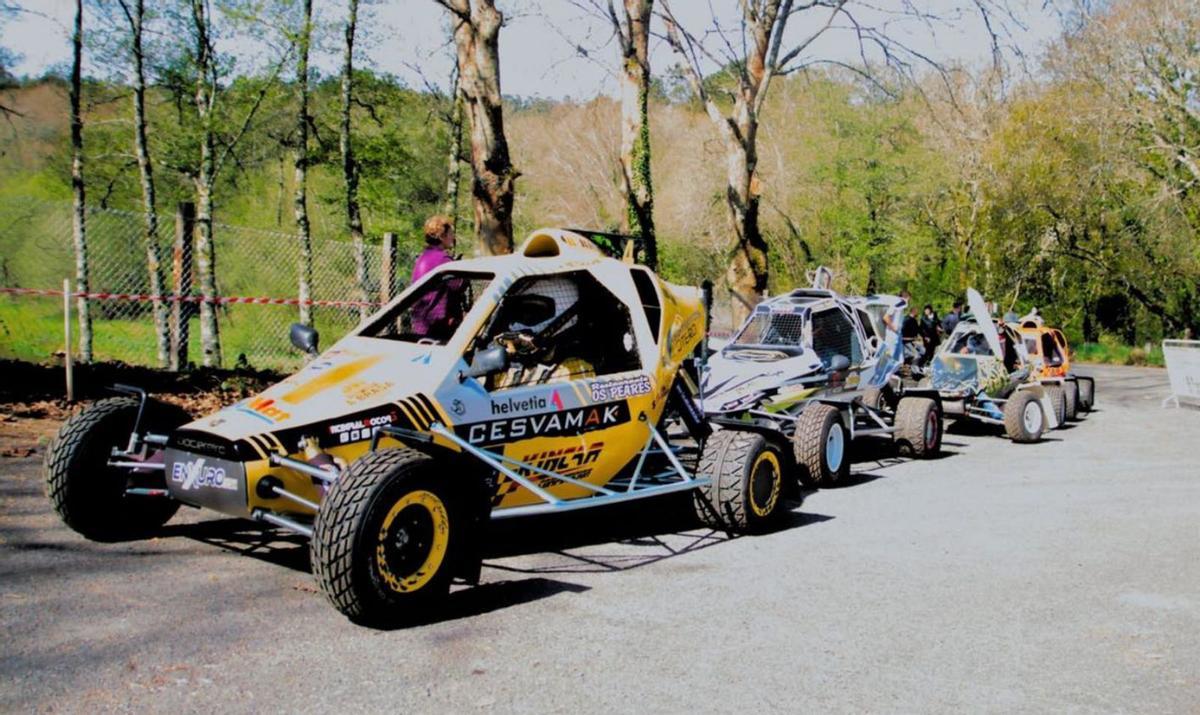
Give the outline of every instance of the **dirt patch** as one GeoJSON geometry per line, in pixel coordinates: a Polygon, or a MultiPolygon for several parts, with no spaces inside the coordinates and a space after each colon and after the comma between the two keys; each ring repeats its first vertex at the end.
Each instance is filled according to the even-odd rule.
{"type": "Polygon", "coordinates": [[[194,416],[207,414],[247,397],[282,379],[283,375],[269,371],[204,369],[175,373],[117,363],[97,363],[75,366],[76,403],[68,403],[65,398],[65,379],[62,366],[0,359],[0,374],[5,377],[0,383],[0,458],[25,458],[40,452],[69,416],[87,402],[117,395],[110,387],[115,384],[135,386],[147,390],[152,397],[181,406],[194,416]]]}

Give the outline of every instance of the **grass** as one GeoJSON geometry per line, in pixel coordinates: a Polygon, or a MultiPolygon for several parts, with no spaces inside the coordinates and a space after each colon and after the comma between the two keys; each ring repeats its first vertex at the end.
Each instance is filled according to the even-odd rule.
{"type": "MultiPolygon", "coordinates": [[[[266,306],[244,305],[222,311],[218,320],[225,367],[247,367],[284,371],[294,370],[303,364],[302,356],[289,343],[287,328],[295,319],[294,309],[286,306],[266,306]]],[[[0,296],[0,357],[39,363],[51,360],[63,350],[63,323],[61,299],[0,296]]],[[[154,327],[149,312],[126,318],[105,318],[101,313],[103,303],[93,302],[93,360],[98,361],[119,361],[134,365],[157,366],[154,327]]],[[[322,345],[329,345],[354,324],[340,309],[318,309],[316,315],[317,326],[322,332],[322,345]]],[[[199,319],[193,318],[190,324],[188,356],[191,362],[200,363],[199,319]]],[[[72,343],[76,355],[78,350],[78,325],[73,311],[72,320],[72,343]]]]}
{"type": "Polygon", "coordinates": [[[1165,366],[1161,343],[1151,343],[1149,352],[1143,347],[1133,347],[1121,344],[1104,337],[1099,343],[1083,343],[1076,346],[1074,359],[1078,362],[1123,365],[1150,366],[1161,367],[1165,366]]]}
{"type": "MultiPolygon", "coordinates": [[[[283,306],[234,306],[222,312],[219,322],[226,367],[238,366],[241,354],[246,358],[239,366],[285,371],[295,370],[304,362],[288,342],[287,327],[294,319],[294,309],[283,306]]],[[[0,296],[0,358],[11,358],[38,363],[50,360],[63,349],[61,299],[0,296]]],[[[148,313],[132,318],[103,318],[99,313],[101,303],[93,306],[93,356],[96,361],[119,361],[134,365],[155,366],[157,362],[153,324],[148,313]]],[[[1074,358],[1077,362],[1123,365],[1164,366],[1161,343],[1152,344],[1150,350],[1121,344],[1105,335],[1100,342],[1076,344],[1074,358]]],[[[352,325],[338,309],[317,310],[317,327],[322,330],[322,345],[329,345],[352,325]]],[[[199,320],[192,319],[189,337],[189,358],[194,362],[200,361],[199,320]]],[[[72,320],[72,341],[78,350],[77,324],[72,320]]]]}

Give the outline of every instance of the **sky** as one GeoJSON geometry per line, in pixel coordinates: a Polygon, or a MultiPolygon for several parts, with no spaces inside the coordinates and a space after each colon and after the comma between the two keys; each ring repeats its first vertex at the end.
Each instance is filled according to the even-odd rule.
{"type": "MultiPolygon", "coordinates": [[[[607,23],[588,10],[593,0],[497,0],[507,19],[500,38],[502,92],[528,98],[586,100],[601,94],[615,95],[616,46],[607,23]]],[[[448,24],[445,12],[431,0],[361,0],[358,63],[396,75],[418,89],[428,83],[445,85],[454,62],[446,41],[448,24]]],[[[858,12],[858,21],[875,27],[888,22],[889,33],[936,61],[980,65],[991,61],[990,38],[983,22],[975,11],[955,16],[958,6],[971,7],[973,0],[917,0],[917,4],[946,19],[929,25],[889,15],[888,9],[901,7],[903,0],[877,0],[858,12]]],[[[71,58],[67,30],[72,23],[73,0],[6,0],[21,10],[0,25],[0,45],[21,56],[12,73],[37,77],[52,67],[66,67],[71,58]]],[[[1060,33],[1061,25],[1041,0],[988,0],[994,3],[1007,2],[1022,27],[1011,21],[1010,45],[1031,57],[1060,33]]],[[[671,0],[670,5],[684,28],[698,36],[712,29],[714,9],[723,28],[733,28],[739,6],[736,0],[671,0]]],[[[859,56],[858,42],[840,19],[810,49],[806,58],[854,62],[859,56]]],[[[219,49],[237,56],[244,68],[253,68],[263,52],[254,38],[242,37],[225,42],[219,49]]],[[[341,60],[337,34],[331,32],[313,63],[323,74],[335,73],[341,60]]],[[[793,43],[807,36],[827,18],[808,11],[791,19],[786,37],[793,43]]],[[[345,14],[345,0],[314,0],[318,20],[336,26],[345,14]]],[[[656,72],[678,61],[663,40],[652,40],[651,62],[656,72]]],[[[722,49],[718,36],[709,33],[707,44],[715,54],[722,49]]],[[[105,68],[84,64],[91,74],[102,74],[105,68]]],[[[718,65],[707,61],[703,70],[712,71],[718,65]]],[[[1003,17],[993,16],[993,24],[1004,22],[1003,17]]],[[[661,31],[660,22],[653,22],[653,31],[661,31]]]]}

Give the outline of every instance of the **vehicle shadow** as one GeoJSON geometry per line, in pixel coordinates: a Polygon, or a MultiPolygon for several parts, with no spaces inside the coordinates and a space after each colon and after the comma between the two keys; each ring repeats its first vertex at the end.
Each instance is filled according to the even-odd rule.
{"type": "Polygon", "coordinates": [[[223,518],[185,524],[168,524],[154,535],[160,538],[185,538],[269,563],[305,573],[311,573],[308,540],[302,536],[280,528],[265,526],[257,522],[236,518],[223,518]]]}
{"type": "MultiPolygon", "coordinates": [[[[536,574],[602,573],[627,571],[702,550],[738,538],[733,534],[700,525],[692,510],[690,495],[682,494],[597,509],[492,523],[484,552],[484,568],[509,573],[536,574]],[[506,563],[505,559],[542,553],[548,562],[531,565],[506,563]]],[[[766,534],[775,533],[829,520],[835,517],[798,511],[799,503],[792,502],[766,534]]]]}
{"type": "MultiPolygon", "coordinates": [[[[690,494],[677,494],[644,501],[567,513],[492,522],[484,535],[483,568],[492,572],[541,576],[553,574],[618,572],[645,566],[721,544],[736,536],[700,525],[692,511],[690,494]],[[531,565],[511,563],[510,558],[543,554],[545,562],[531,565]]],[[[308,539],[289,531],[238,518],[224,518],[192,523],[167,525],[154,535],[159,538],[184,538],[303,573],[311,573],[308,539]]],[[[474,588],[454,591],[445,611],[435,618],[463,617],[543,598],[563,591],[578,592],[588,587],[541,578],[488,581],[474,588]]],[[[774,533],[826,521],[835,517],[798,511],[799,505],[793,501],[767,533],[774,533]]]]}

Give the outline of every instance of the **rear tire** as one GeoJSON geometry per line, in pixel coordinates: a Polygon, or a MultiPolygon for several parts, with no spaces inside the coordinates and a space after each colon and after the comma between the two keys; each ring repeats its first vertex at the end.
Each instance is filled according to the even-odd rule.
{"type": "Polygon", "coordinates": [[[710,528],[742,532],[755,532],[763,530],[781,514],[785,488],[786,460],[782,451],[775,443],[758,433],[738,430],[721,429],[714,432],[705,443],[698,472],[711,478],[711,483],[696,490],[693,502],[696,516],[710,528]]]}
{"type": "Polygon", "coordinates": [[[1067,421],[1075,421],[1077,418],[1079,398],[1079,384],[1075,381],[1071,380],[1064,383],[1063,386],[1066,399],[1065,410],[1064,414],[1067,421]]]}
{"type": "Polygon", "coordinates": [[[1021,443],[1033,443],[1040,440],[1045,429],[1046,421],[1041,404],[1034,392],[1026,390],[1021,390],[1012,394],[1004,406],[1004,419],[1007,436],[1014,442],[1021,443]]]}
{"type": "Polygon", "coordinates": [[[809,486],[823,487],[832,485],[844,480],[849,475],[850,455],[850,438],[839,409],[825,403],[815,403],[810,405],[797,417],[793,437],[793,449],[800,481],[809,486]]]}
{"type": "MultiPolygon", "coordinates": [[[[69,418],[51,443],[45,455],[44,468],[47,495],[55,510],[67,526],[89,539],[99,541],[118,541],[146,536],[167,522],[179,508],[179,503],[171,498],[127,495],[126,490],[136,478],[138,486],[166,487],[161,469],[143,475],[127,469],[108,467],[107,462],[114,447],[126,448],[139,410],[139,399],[120,397],[94,402],[69,418]]],[[[155,432],[168,432],[190,421],[188,413],[177,406],[147,401],[142,425],[155,432]]]]}
{"type": "Polygon", "coordinates": [[[860,403],[877,411],[884,412],[894,411],[898,403],[897,397],[891,386],[886,384],[882,387],[869,387],[864,390],[860,398],[860,403]]]}
{"type": "Polygon", "coordinates": [[[1094,381],[1090,379],[1080,379],[1077,383],[1079,387],[1079,411],[1086,413],[1090,413],[1094,405],[1094,396],[1095,388],[1094,381]]]}
{"type": "Polygon", "coordinates": [[[901,399],[898,406],[894,424],[895,428],[894,438],[902,454],[918,458],[930,458],[939,454],[943,430],[941,411],[934,399],[918,397],[907,397],[901,399]]]}
{"type": "Polygon", "coordinates": [[[427,455],[410,449],[387,449],[364,455],[330,488],[316,517],[310,549],[315,580],[330,603],[351,621],[364,625],[387,626],[420,620],[444,604],[459,555],[467,552],[464,511],[445,478],[439,478],[436,462],[427,455]]]}
{"type": "Polygon", "coordinates": [[[1065,423],[1066,415],[1066,402],[1067,400],[1064,388],[1059,385],[1050,385],[1045,388],[1050,398],[1054,410],[1057,426],[1060,427],[1065,423]]]}

